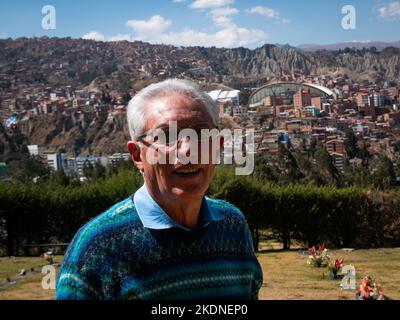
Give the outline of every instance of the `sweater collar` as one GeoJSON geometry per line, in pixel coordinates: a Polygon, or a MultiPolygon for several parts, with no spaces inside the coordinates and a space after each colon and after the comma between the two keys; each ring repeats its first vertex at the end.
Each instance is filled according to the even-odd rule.
{"type": "MultiPolygon", "coordinates": [[[[179,228],[187,231],[191,231],[191,229],[184,227],[172,219],[158,204],[152,197],[148,191],[147,187],[145,184],[133,195],[133,201],[139,216],[139,217],[145,228],[159,230],[175,228],[179,228]]],[[[202,201],[200,212],[200,218],[199,229],[204,228],[214,221],[218,221],[223,219],[222,214],[217,210],[208,204],[207,198],[205,196],[202,201]]]]}

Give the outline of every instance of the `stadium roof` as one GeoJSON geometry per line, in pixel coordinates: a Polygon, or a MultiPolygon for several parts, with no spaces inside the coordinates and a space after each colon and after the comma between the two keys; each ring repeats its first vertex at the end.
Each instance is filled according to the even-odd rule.
{"type": "Polygon", "coordinates": [[[303,84],[306,85],[310,87],[312,87],[316,89],[324,92],[328,95],[330,96],[334,96],[334,92],[328,88],[318,85],[314,84],[312,84],[306,83],[308,84],[303,84]]]}
{"type": "Polygon", "coordinates": [[[311,88],[311,96],[319,96],[325,100],[327,100],[335,98],[335,93],[331,90],[327,88],[315,84],[305,83],[283,82],[279,83],[275,83],[266,85],[258,89],[252,93],[249,99],[249,103],[250,107],[256,107],[262,104],[263,99],[268,96],[282,96],[286,97],[285,100],[292,100],[294,94],[300,90],[307,88],[311,88]]]}
{"type": "Polygon", "coordinates": [[[208,93],[211,98],[215,101],[220,100],[232,99],[237,98],[240,92],[239,90],[233,90],[229,91],[223,90],[214,90],[210,92],[208,92],[208,93]]]}

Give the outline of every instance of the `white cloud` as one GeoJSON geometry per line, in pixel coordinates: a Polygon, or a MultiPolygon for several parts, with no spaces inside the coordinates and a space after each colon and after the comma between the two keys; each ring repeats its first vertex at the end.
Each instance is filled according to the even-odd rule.
{"type": "Polygon", "coordinates": [[[400,18],[400,1],[395,1],[383,6],[382,6],[378,8],[378,13],[380,17],[387,19],[391,19],[400,18]]]}
{"type": "Polygon", "coordinates": [[[219,8],[209,11],[215,25],[219,30],[212,33],[201,32],[188,28],[182,31],[172,32],[165,32],[173,23],[159,15],[153,17],[146,21],[131,20],[126,23],[126,25],[133,28],[135,32],[135,36],[131,40],[137,40],[154,43],[170,44],[180,46],[201,46],[232,47],[245,46],[253,44],[258,44],[265,41],[267,34],[263,31],[244,28],[240,28],[231,21],[231,17],[240,11],[235,8],[226,7],[224,8],[219,8]]]}
{"type": "Polygon", "coordinates": [[[191,29],[187,29],[181,32],[172,32],[167,34],[163,34],[158,37],[158,43],[165,43],[182,46],[200,46],[209,47],[213,46],[218,47],[224,47],[229,48],[233,47],[246,46],[254,44],[258,44],[265,41],[267,34],[261,30],[255,30],[238,27],[234,25],[232,26],[218,31],[214,33],[209,33],[199,32],[191,29]]]}
{"type": "Polygon", "coordinates": [[[371,40],[353,40],[349,42],[354,43],[367,43],[365,44],[372,42],[371,40]]]}
{"type": "Polygon", "coordinates": [[[235,0],[197,0],[190,4],[190,7],[195,9],[199,9],[216,8],[221,7],[234,3],[235,0]]]}
{"type": "Polygon", "coordinates": [[[211,11],[211,14],[214,16],[229,16],[234,15],[240,12],[239,11],[239,10],[235,8],[227,7],[222,7],[224,8],[220,8],[214,9],[211,11]]]}
{"type": "Polygon", "coordinates": [[[164,44],[169,44],[179,46],[185,46],[224,47],[228,48],[244,46],[245,47],[259,45],[265,43],[268,35],[265,31],[257,29],[250,29],[237,26],[231,19],[235,15],[239,13],[239,9],[228,7],[221,7],[210,10],[207,14],[211,16],[213,23],[217,30],[213,32],[205,32],[187,28],[183,30],[175,31],[167,31],[173,22],[159,15],[155,15],[148,20],[130,20],[126,22],[126,25],[134,30],[134,34],[120,34],[112,36],[106,36],[96,31],[93,31],[83,36],[84,39],[91,39],[99,41],[133,41],[138,40],[151,43],[164,44]]]}
{"type": "Polygon", "coordinates": [[[92,31],[82,36],[82,39],[89,40],[102,41],[106,41],[106,37],[102,34],[96,31],[92,31]]]}
{"type": "Polygon", "coordinates": [[[159,34],[163,32],[171,26],[172,22],[171,20],[167,20],[159,15],[154,15],[148,20],[131,20],[127,21],[126,25],[134,29],[135,33],[139,38],[143,37],[144,38],[151,36],[155,34],[159,34]]]}
{"type": "Polygon", "coordinates": [[[249,9],[246,9],[246,12],[255,14],[259,14],[265,17],[272,19],[280,19],[280,16],[279,11],[271,8],[261,6],[257,6],[249,9]]]}
{"type": "Polygon", "coordinates": [[[186,1],[187,0],[173,0],[174,3],[182,3],[186,1]]]}
{"type": "Polygon", "coordinates": [[[130,34],[118,34],[114,36],[110,36],[110,37],[104,35],[99,32],[95,31],[92,31],[86,34],[81,37],[82,39],[98,41],[112,41],[110,42],[117,41],[132,41],[132,38],[130,34]]]}
{"type": "Polygon", "coordinates": [[[233,26],[233,22],[232,22],[230,17],[235,14],[239,13],[239,10],[235,8],[226,7],[224,8],[218,8],[211,11],[211,15],[214,23],[217,27],[226,28],[233,26]]]}

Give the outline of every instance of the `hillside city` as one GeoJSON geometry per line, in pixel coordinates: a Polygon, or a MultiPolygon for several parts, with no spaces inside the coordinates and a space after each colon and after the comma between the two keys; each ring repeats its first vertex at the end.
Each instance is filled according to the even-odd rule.
{"type": "MultiPolygon", "coordinates": [[[[355,79],[344,73],[308,73],[293,69],[240,80],[216,70],[207,61],[185,52],[191,49],[168,46],[152,46],[138,42],[133,44],[137,55],[121,55],[125,61],[119,64],[118,52],[125,50],[126,43],[106,45],[99,43],[94,46],[92,41],[71,40],[66,55],[47,47],[48,56],[43,56],[33,50],[26,59],[26,53],[8,63],[1,59],[0,72],[0,116],[3,134],[11,138],[20,126],[38,118],[48,118],[50,122],[62,116],[73,118],[73,125],[84,131],[95,122],[103,123],[125,114],[128,103],[138,90],[150,83],[172,77],[194,80],[201,85],[215,101],[225,125],[230,127],[255,130],[255,150],[265,163],[273,164],[283,154],[289,162],[292,157],[281,150],[283,146],[292,153],[309,153],[322,144],[338,172],[343,172],[346,167],[367,168],[372,172],[379,170],[379,162],[383,156],[390,169],[394,182],[400,181],[400,86],[396,80],[379,78],[355,79]],[[133,84],[126,74],[136,74],[136,80],[133,84]],[[121,86],[121,77],[128,82],[121,86]],[[97,72],[100,65],[103,69],[102,73],[97,72]]],[[[123,148],[111,154],[89,154],[78,150],[72,140],[65,144],[70,147],[56,148],[45,144],[39,145],[31,142],[28,135],[28,148],[30,155],[39,157],[43,163],[53,171],[62,170],[68,175],[84,176],[84,166],[98,164],[116,166],[123,160],[129,161],[129,156],[123,148]]],[[[0,168],[4,172],[8,164],[4,154],[6,147],[2,147],[0,168]]],[[[38,39],[42,46],[51,42],[38,39]]],[[[17,50],[28,50],[29,44],[17,50]]],[[[355,54],[350,50],[346,54],[355,54]]]]}

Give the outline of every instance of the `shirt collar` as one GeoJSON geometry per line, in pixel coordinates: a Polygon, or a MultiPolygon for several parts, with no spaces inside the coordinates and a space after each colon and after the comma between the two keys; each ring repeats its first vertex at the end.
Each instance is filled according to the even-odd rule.
{"type": "MultiPolygon", "coordinates": [[[[179,228],[188,231],[192,230],[179,224],[170,217],[157,203],[150,194],[145,184],[133,195],[133,200],[140,219],[145,228],[160,230],[174,228],[179,228]]],[[[217,210],[208,205],[206,197],[203,197],[200,213],[200,219],[199,228],[204,228],[212,222],[222,220],[223,218],[222,214],[217,210]]]]}

